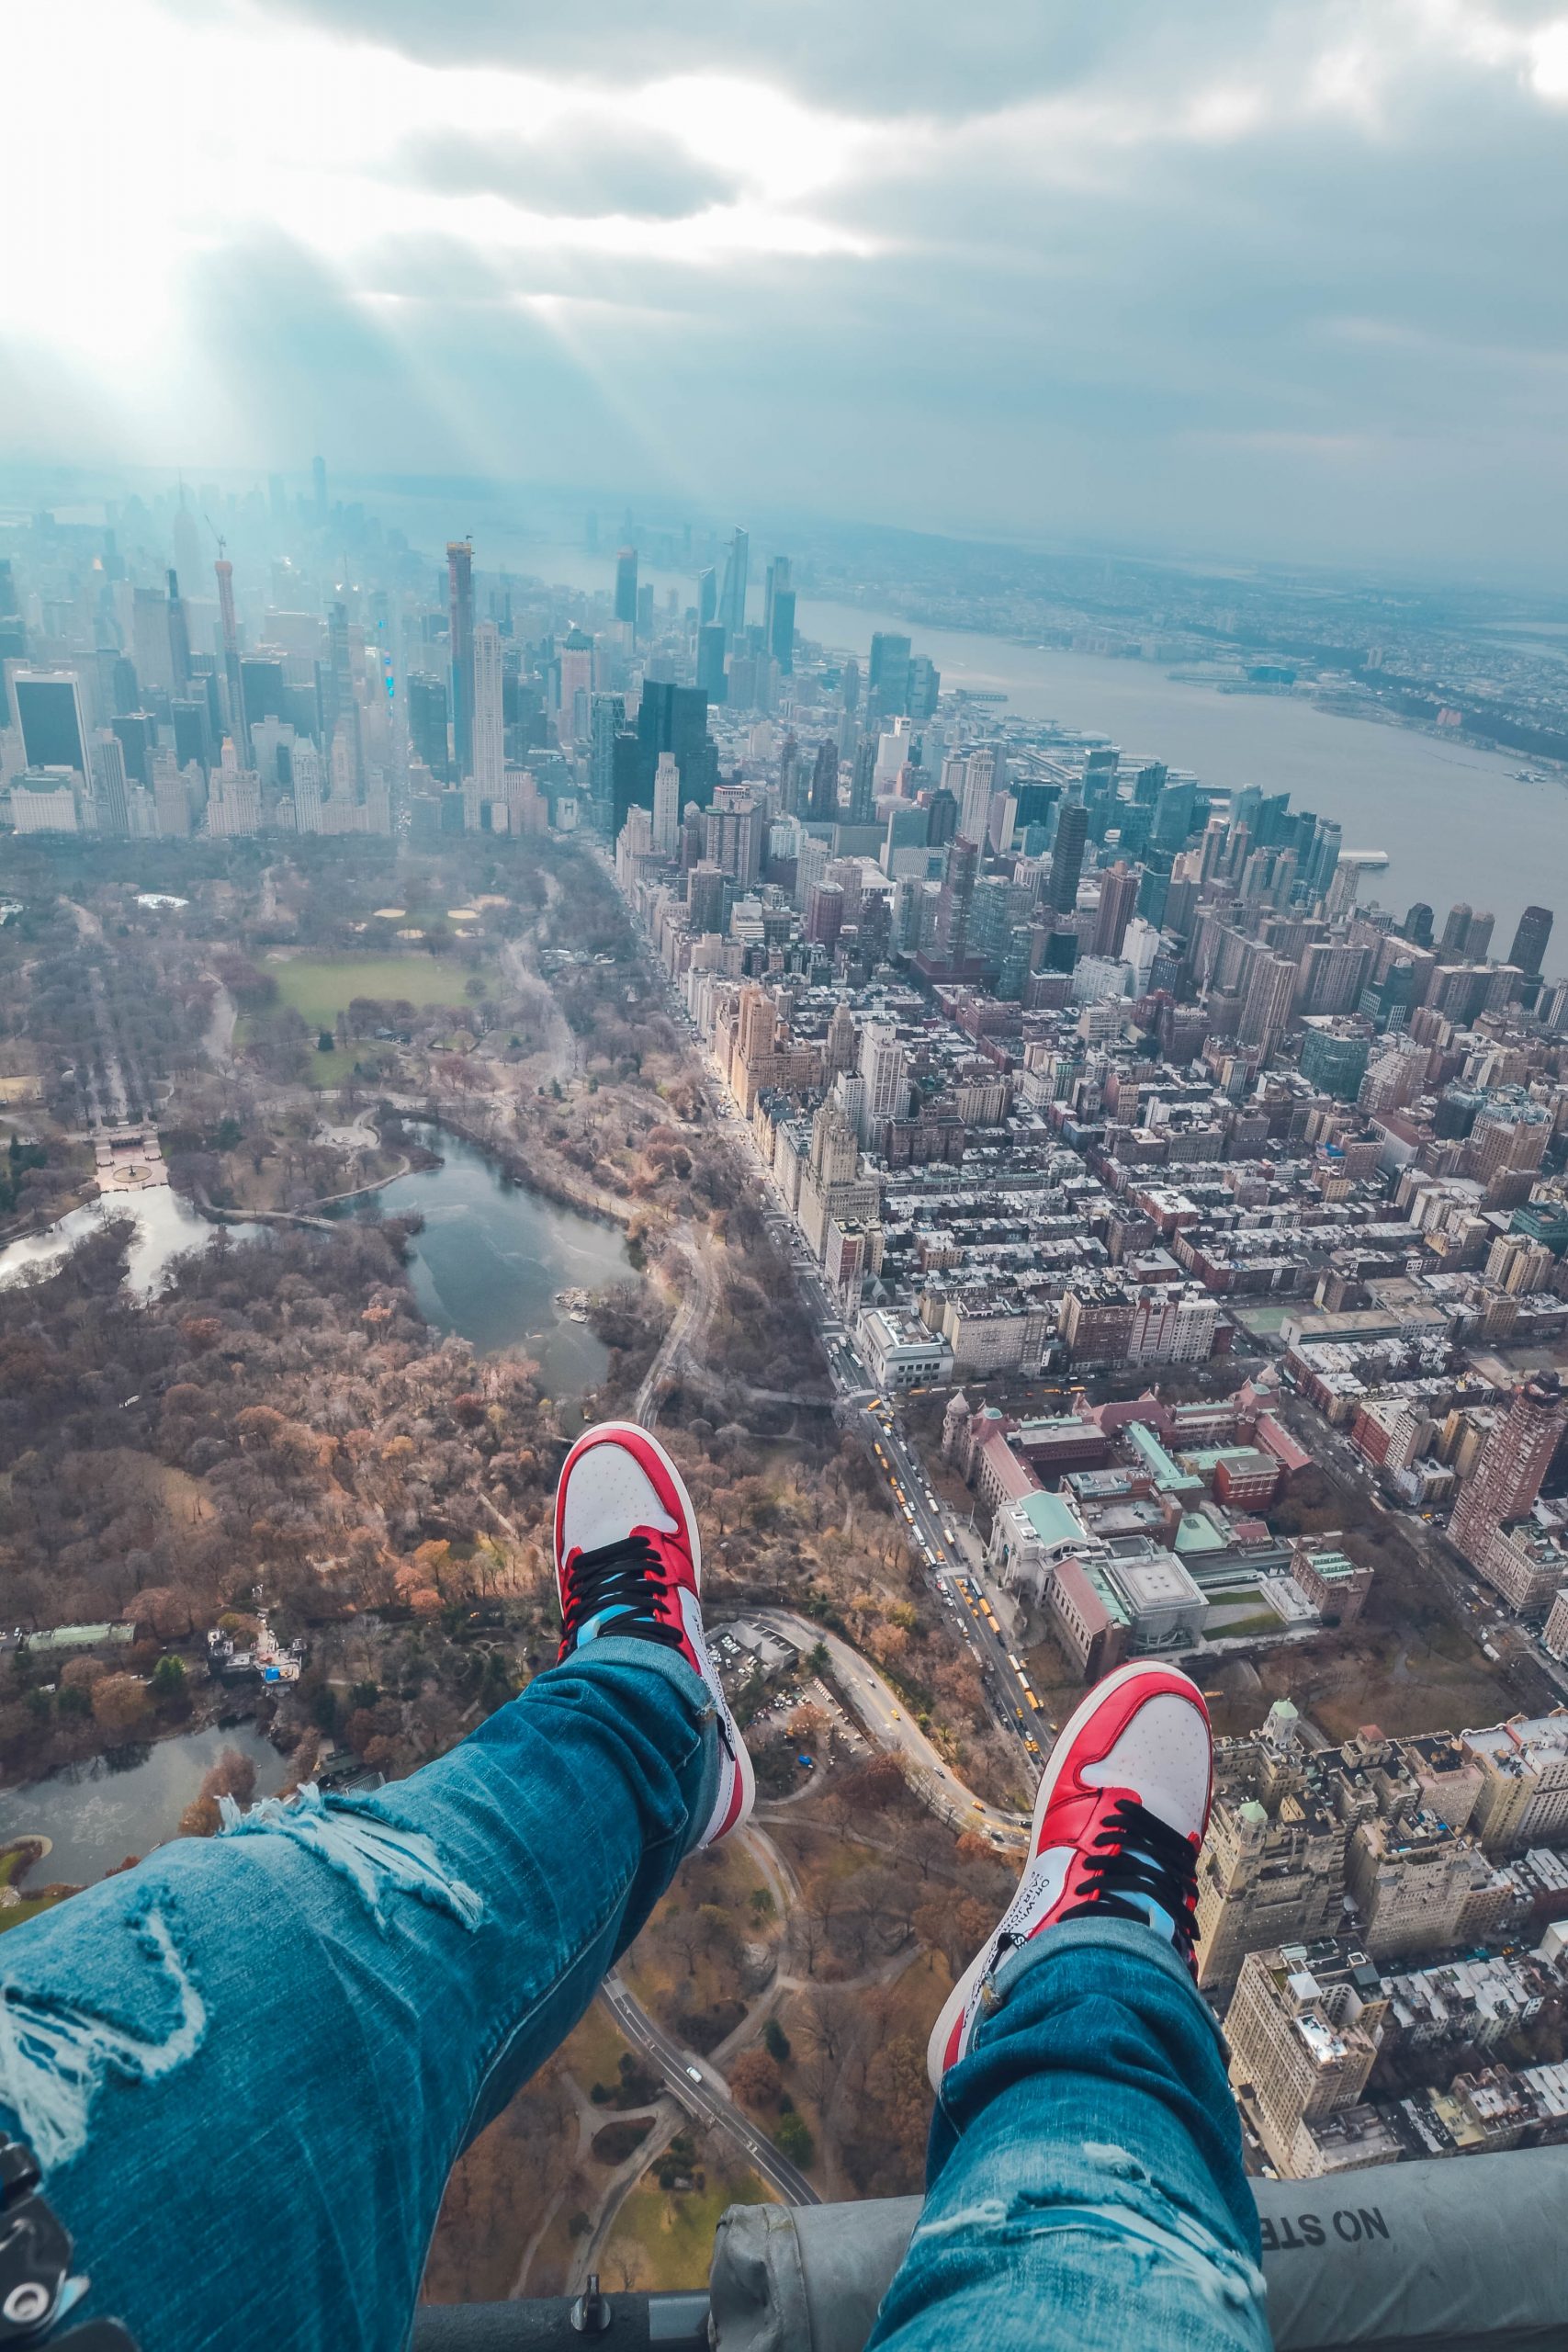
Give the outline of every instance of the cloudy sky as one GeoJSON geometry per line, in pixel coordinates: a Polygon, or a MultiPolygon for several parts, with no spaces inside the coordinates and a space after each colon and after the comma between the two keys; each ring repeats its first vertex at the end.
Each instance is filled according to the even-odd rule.
{"type": "Polygon", "coordinates": [[[1568,0],[660,0],[550,6],[515,0],[0,0],[9,101],[0,154],[0,457],[299,469],[321,448],[336,472],[468,473],[684,499],[707,511],[800,508],[933,527],[1083,537],[1156,549],[1542,571],[1566,538],[1568,0]]]}

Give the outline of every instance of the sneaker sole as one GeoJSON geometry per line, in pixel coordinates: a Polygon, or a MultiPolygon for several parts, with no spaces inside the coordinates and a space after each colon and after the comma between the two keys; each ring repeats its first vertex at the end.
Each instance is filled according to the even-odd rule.
{"type": "MultiPolygon", "coordinates": [[[[1061,1770],[1076,1741],[1107,1697],[1140,1679],[1170,1671],[1161,1661],[1135,1660],[1116,1669],[1094,1686],[1067,1720],[1055,1741],[1037,1790],[1024,1868],[1026,1873],[1037,1850],[1045,1814],[1054,1796],[1061,1770]]],[[[954,2026],[986,1973],[986,1963],[995,1935],[994,1930],[954,1985],[933,2027],[928,2042],[927,2070],[933,2090],[940,2096],[945,2070],[944,2055],[954,2026]]]]}
{"type": "MultiPolygon", "coordinates": [[[[705,1629],[703,1654],[708,1668],[703,1679],[728,1729],[729,1747],[739,1791],[739,1804],[736,1805],[734,1790],[721,1817],[717,1806],[697,1845],[704,1849],[739,1827],[751,1814],[755,1798],[754,1771],[747,1747],[734,1721],[706,1648],[705,1629]]],[[[656,1436],[638,1424],[612,1421],[595,1425],[592,1434],[595,1442],[607,1438],[634,1439],[655,1453],[678,1498],[690,1536],[694,1593],[700,1598],[702,1587],[702,1546],[696,1511],[688,1489],[676,1464],[656,1436]]],[[[558,1529],[553,1521],[553,1549],[559,1602],[558,1529]]],[[[575,1447],[563,1468],[563,1478],[576,1453],[575,1447]]]]}

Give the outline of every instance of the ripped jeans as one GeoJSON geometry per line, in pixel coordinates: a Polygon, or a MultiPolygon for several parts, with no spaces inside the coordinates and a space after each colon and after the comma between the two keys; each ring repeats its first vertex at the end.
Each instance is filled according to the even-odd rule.
{"type": "Polygon", "coordinates": [[[92,2279],[76,2316],[118,2316],[144,2352],[394,2352],[407,2341],[428,2245],[453,2160],[562,2041],[669,1883],[716,1799],[718,1764],[711,1706],[702,1685],[674,1652],[614,1636],[544,1674],[444,1758],[371,1796],[262,1804],[214,1840],[184,1839],[0,1938],[0,2129],[28,2142],[44,2168],[43,2193],[75,2237],[74,2268],[92,2279]]]}
{"type": "MultiPolygon", "coordinates": [[[[91,2286],[75,2316],[118,2315],[145,2352],[393,2352],[407,2340],[428,2245],[452,2161],[561,2041],[668,1884],[716,1794],[717,1749],[706,1692],[674,1653],[610,1636],[545,1674],[444,1758],[372,1796],[262,1804],[213,1840],[184,1840],[0,1938],[0,2129],[30,2142],[91,2286]]],[[[1001,2002],[951,2078],[933,2126],[928,2206],[878,2323],[878,2345],[1010,2351],[1265,2352],[1256,2224],[1218,2034],[1179,1963],[1151,1930],[1113,1921],[1056,1928],[998,1973],[1001,2002]]]]}
{"type": "Polygon", "coordinates": [[[1134,1922],[1109,1918],[1066,1921],[1011,1955],[993,1980],[998,2003],[976,2031],[969,2054],[951,2071],[931,2124],[926,2204],[904,2260],[884,2300],[871,2344],[884,2352],[1269,2352],[1258,2218],[1247,2180],[1222,2037],[1184,1966],[1162,1937],[1134,1922]]]}

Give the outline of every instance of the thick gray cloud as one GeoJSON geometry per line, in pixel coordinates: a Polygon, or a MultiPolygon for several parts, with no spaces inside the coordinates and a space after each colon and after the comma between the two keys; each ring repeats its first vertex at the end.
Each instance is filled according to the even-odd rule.
{"type": "MultiPolygon", "coordinates": [[[[1190,551],[1520,567],[1558,561],[1567,477],[1568,0],[996,0],[965,13],[944,0],[744,0],[728,9],[623,0],[553,14],[493,0],[267,0],[266,37],[292,45],[286,91],[313,93],[308,147],[342,175],[239,223],[201,208],[184,243],[141,234],[130,261],[175,253],[170,328],[151,357],[100,334],[94,355],[121,391],[163,360],[176,392],[137,410],[138,453],[176,461],[187,431],[205,455],[264,465],[343,446],[382,470],[474,469],[659,492],[726,512],[793,503],[918,526],[1061,534],[1190,551]],[[178,398],[186,351],[203,386],[178,398]]],[[[6,292],[0,285],[0,438],[45,448],[83,412],[39,330],[6,379],[6,292]]],[[[245,0],[137,0],[181,21],[179,51],[264,21],[245,0]]],[[[111,220],[149,166],[134,140],[94,218],[111,220]]],[[[91,325],[39,272],[39,307],[91,325]]]]}
{"type": "Polygon", "coordinates": [[[393,173],[410,185],[446,194],[493,194],[523,209],[549,215],[636,214],[662,220],[694,212],[736,194],[735,179],[698,162],[674,140],[654,130],[579,115],[562,118],[543,131],[526,136],[478,136],[454,131],[410,140],[393,161],[393,173]]]}

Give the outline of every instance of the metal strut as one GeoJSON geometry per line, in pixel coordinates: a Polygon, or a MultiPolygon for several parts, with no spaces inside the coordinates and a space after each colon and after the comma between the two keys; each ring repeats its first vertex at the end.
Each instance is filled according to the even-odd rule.
{"type": "Polygon", "coordinates": [[[85,2276],[71,2276],[73,2241],[70,2232],[38,2191],[41,2173],[31,2151],[21,2143],[0,2138],[0,2347],[49,2346],[49,2352],[138,2352],[132,2337],[118,2320],[95,2319],[56,2335],[55,2327],[85,2296],[91,2281],[85,2276]]]}

